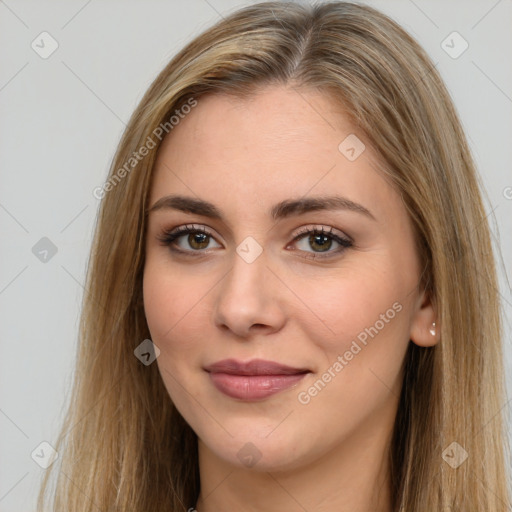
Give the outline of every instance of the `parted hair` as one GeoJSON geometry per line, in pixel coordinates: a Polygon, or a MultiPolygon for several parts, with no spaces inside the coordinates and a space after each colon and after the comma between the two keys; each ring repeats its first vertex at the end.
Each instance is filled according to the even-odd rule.
{"type": "MultiPolygon", "coordinates": [[[[492,245],[484,204],[485,193],[453,102],[431,59],[415,40],[391,18],[368,6],[341,1],[309,5],[269,1],[237,10],[197,36],[172,58],[147,90],[128,123],[111,164],[109,179],[115,175],[173,113],[193,98],[200,104],[202,95],[220,93],[249,98],[258,88],[279,84],[302,90],[319,90],[339,105],[380,156],[382,168],[400,194],[412,221],[423,271],[422,284],[436,305],[436,320],[441,328],[439,344],[422,348],[411,342],[404,361],[404,380],[389,453],[391,472],[393,510],[408,512],[506,512],[511,502],[505,459],[507,448],[504,416],[505,392],[503,362],[502,317],[492,245]],[[469,456],[456,470],[442,458],[443,451],[456,441],[469,456]]],[[[161,140],[157,140],[144,158],[104,194],[99,207],[81,311],[76,368],[65,419],[55,445],[60,457],[44,474],[37,509],[73,512],[130,512],[186,511],[195,506],[200,488],[196,435],[175,408],[166,390],[156,364],[145,366],[134,356],[134,349],[150,335],[144,313],[142,290],[148,199],[155,159],[161,140]]]]}

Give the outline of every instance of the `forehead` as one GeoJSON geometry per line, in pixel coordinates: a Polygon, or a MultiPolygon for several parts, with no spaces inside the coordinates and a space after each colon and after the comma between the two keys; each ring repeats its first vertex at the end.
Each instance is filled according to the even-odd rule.
{"type": "MultiPolygon", "coordinates": [[[[225,94],[209,94],[199,99],[198,104],[190,114],[186,116],[166,139],[163,144],[171,144],[174,138],[177,145],[186,142],[189,147],[197,144],[201,148],[202,152],[225,153],[223,149],[244,146],[249,155],[253,149],[269,151],[277,157],[282,151],[288,154],[292,151],[304,153],[313,146],[321,152],[317,156],[337,149],[331,137],[336,134],[335,140],[339,135],[353,131],[339,105],[328,96],[317,91],[301,90],[283,86],[268,86],[245,98],[241,98],[225,94]]],[[[198,152],[197,157],[203,156],[198,152]]]]}
{"type": "Polygon", "coordinates": [[[396,193],[375,169],[378,159],[363,136],[354,129],[339,105],[328,96],[316,91],[304,91],[282,86],[264,88],[251,96],[243,99],[221,94],[212,94],[199,98],[197,106],[176,125],[163,142],[155,165],[150,204],[166,193],[188,193],[215,202],[216,198],[237,208],[243,205],[275,203],[284,198],[338,193],[355,200],[377,203],[396,200],[396,193]],[[361,154],[355,159],[346,158],[347,140],[361,154]]]}

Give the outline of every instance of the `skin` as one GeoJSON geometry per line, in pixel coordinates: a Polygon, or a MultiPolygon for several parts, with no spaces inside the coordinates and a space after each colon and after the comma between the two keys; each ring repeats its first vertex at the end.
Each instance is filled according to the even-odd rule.
{"type": "Polygon", "coordinates": [[[216,94],[200,98],[197,105],[165,139],[158,155],[150,192],[150,207],[165,195],[178,194],[209,201],[224,213],[221,220],[171,209],[154,210],[148,217],[143,291],[146,317],[153,341],[161,351],[156,362],[169,395],[198,437],[201,492],[198,502],[184,505],[202,512],[237,510],[254,511],[391,511],[388,451],[401,386],[403,358],[410,342],[429,347],[439,340],[429,332],[436,315],[427,295],[418,287],[420,266],[413,240],[412,225],[399,194],[374,167],[378,157],[366,141],[366,150],[352,162],[337,147],[349,134],[358,133],[328,97],[316,91],[298,91],[286,86],[266,86],[248,100],[216,94]],[[270,360],[312,371],[297,385],[260,401],[250,402],[229,398],[214,387],[204,366],[225,358],[270,360]],[[376,219],[348,210],[313,211],[274,221],[269,215],[270,208],[281,200],[339,194],[366,207],[376,219]],[[298,393],[307,391],[349,348],[358,335],[377,321],[396,302],[402,307],[368,342],[307,404],[298,402],[298,393]],[[293,242],[299,228],[325,228],[353,240],[353,246],[338,253],[335,240],[327,250],[329,258],[307,259],[314,254],[326,254],[306,236],[293,242]],[[175,254],[158,239],[163,231],[186,225],[205,228],[212,236],[203,243],[185,234],[174,245],[190,253],[203,251],[199,257],[175,254]],[[264,251],[249,264],[235,250],[250,235],[264,251]],[[241,449],[259,459],[251,468],[237,456],[241,449]]]}

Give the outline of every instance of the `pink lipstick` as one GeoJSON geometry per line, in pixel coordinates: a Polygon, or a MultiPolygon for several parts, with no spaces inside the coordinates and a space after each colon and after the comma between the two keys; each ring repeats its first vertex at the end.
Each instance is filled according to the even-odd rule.
{"type": "Polygon", "coordinates": [[[243,362],[232,359],[226,359],[205,367],[215,387],[229,397],[241,400],[252,401],[263,399],[289,388],[299,382],[311,370],[304,368],[296,368],[271,361],[256,359],[247,362],[243,362]]]}

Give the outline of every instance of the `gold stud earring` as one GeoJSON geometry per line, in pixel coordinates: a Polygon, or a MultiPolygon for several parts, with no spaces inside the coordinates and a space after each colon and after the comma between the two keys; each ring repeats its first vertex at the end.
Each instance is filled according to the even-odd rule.
{"type": "Polygon", "coordinates": [[[432,326],[429,331],[432,336],[435,336],[436,335],[435,322],[434,323],[433,321],[432,326]]]}

